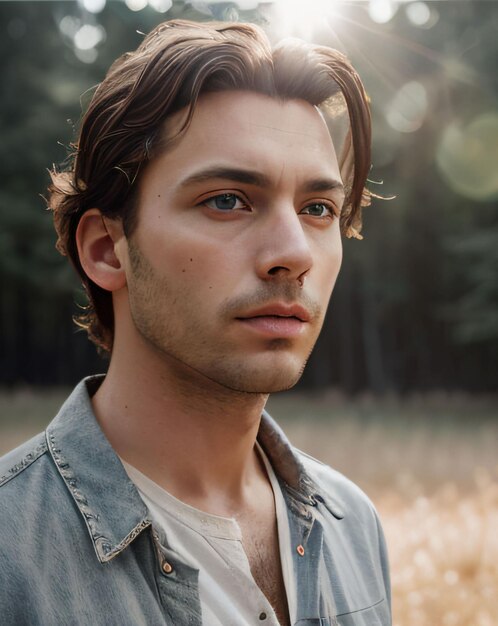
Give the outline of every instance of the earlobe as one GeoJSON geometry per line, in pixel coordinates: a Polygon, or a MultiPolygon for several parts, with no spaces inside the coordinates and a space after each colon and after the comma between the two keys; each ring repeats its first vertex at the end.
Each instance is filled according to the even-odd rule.
{"type": "Polygon", "coordinates": [[[124,235],[120,222],[103,217],[99,209],[90,209],[83,214],[78,225],[76,233],[76,241],[81,264],[85,272],[91,280],[102,288],[109,291],[117,291],[126,285],[126,274],[119,244],[124,235]]]}

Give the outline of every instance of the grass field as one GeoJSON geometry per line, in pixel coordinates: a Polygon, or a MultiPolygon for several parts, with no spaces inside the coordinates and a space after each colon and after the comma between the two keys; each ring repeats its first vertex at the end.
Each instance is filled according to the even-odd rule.
{"type": "MultiPolygon", "coordinates": [[[[362,487],[374,502],[382,518],[390,554],[392,577],[394,626],[498,626],[498,402],[496,397],[476,398],[459,395],[436,394],[400,399],[393,397],[379,399],[366,396],[350,400],[330,391],[320,395],[286,394],[270,398],[268,409],[279,421],[294,444],[344,473],[362,487]]],[[[0,454],[39,431],[55,412],[67,393],[63,390],[40,393],[25,391],[0,394],[0,454]]]]}

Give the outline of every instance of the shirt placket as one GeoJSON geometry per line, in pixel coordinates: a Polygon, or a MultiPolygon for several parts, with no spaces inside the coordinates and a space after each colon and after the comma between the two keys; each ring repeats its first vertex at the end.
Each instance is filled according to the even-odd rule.
{"type": "Polygon", "coordinates": [[[323,528],[312,508],[317,504],[310,499],[310,504],[305,504],[302,497],[297,498],[288,490],[284,492],[288,508],[289,520],[295,579],[297,587],[296,591],[297,609],[295,626],[333,626],[335,622],[335,608],[333,598],[327,596],[327,603],[324,602],[320,569],[322,561],[323,535],[323,528]]]}
{"type": "Polygon", "coordinates": [[[166,626],[202,626],[202,614],[199,596],[198,579],[198,570],[184,563],[174,554],[166,549],[161,543],[156,531],[152,528],[152,537],[157,557],[157,566],[155,575],[159,596],[164,612],[166,626]]]}

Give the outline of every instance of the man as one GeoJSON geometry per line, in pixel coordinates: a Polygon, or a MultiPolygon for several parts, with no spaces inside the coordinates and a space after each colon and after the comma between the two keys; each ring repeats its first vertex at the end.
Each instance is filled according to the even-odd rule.
{"type": "Polygon", "coordinates": [[[3,458],[0,467],[2,585],[0,589],[2,624],[166,625],[386,625],[390,623],[388,564],[382,534],[374,509],[366,497],[341,475],[294,449],[263,408],[269,393],[293,387],[318,336],[341,262],[341,233],[357,235],[370,160],[370,122],[367,100],[359,78],[342,54],[330,49],[287,41],[272,51],[264,33],[252,25],[173,21],[158,26],[135,52],[119,58],[96,91],[84,119],[72,169],[54,174],[50,200],[62,252],[69,256],[87,289],[91,308],[80,322],[100,349],[110,354],[108,374],[81,382],[46,431],[3,458]],[[349,112],[350,130],[339,161],[324,116],[341,93],[349,112]]]}

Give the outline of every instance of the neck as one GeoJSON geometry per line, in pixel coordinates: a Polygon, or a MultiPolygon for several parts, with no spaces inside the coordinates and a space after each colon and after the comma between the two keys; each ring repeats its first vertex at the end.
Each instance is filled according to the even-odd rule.
{"type": "Polygon", "coordinates": [[[139,356],[133,349],[122,350],[115,344],[107,376],[92,400],[96,416],[109,441],[119,455],[175,496],[198,508],[218,514],[229,514],[243,503],[254,484],[261,480],[262,469],[255,452],[255,441],[267,395],[238,392],[224,387],[163,354],[150,354],[139,356]]]}

